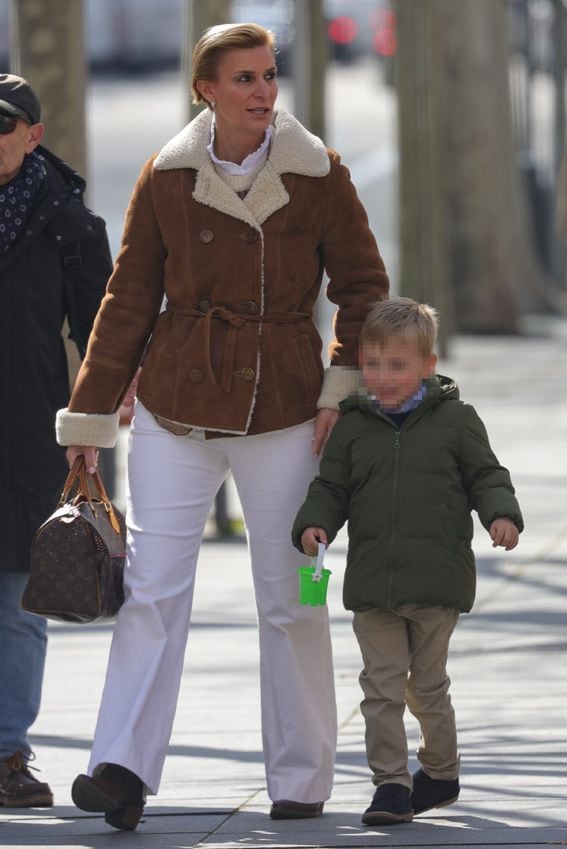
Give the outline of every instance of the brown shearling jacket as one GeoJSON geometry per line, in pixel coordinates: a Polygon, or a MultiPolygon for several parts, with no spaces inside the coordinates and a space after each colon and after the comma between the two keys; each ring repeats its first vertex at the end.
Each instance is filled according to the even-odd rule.
{"type": "Polygon", "coordinates": [[[136,185],[127,212],[122,246],[67,410],[58,415],[58,439],[63,444],[112,445],[107,419],[115,426],[117,408],[145,352],[137,396],[153,415],[215,434],[254,434],[294,426],[315,417],[322,381],[321,340],[312,316],[325,269],[329,278],[327,295],[338,307],[329,373],[357,368],[357,335],[370,304],[387,296],[388,279],[362,205],[341,159],[289,114],[278,111],[268,160],[243,200],[217,175],[206,149],[210,136],[211,113],[202,112],[145,165],[136,185]]]}

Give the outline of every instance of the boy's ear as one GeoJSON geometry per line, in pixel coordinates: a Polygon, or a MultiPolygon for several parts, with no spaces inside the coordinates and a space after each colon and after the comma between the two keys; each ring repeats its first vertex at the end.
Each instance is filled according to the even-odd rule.
{"type": "Polygon", "coordinates": [[[434,374],[438,362],[438,358],[435,353],[431,353],[424,358],[424,363],[425,377],[429,377],[434,374]]]}

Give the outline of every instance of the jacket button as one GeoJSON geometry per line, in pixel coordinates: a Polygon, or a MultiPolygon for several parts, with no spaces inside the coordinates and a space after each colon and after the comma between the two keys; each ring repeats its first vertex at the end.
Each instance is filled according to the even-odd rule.
{"type": "Polygon", "coordinates": [[[207,313],[211,308],[211,302],[205,299],[204,299],[199,302],[199,310],[205,313],[207,313]]]}
{"type": "Polygon", "coordinates": [[[201,369],[195,368],[190,371],[190,381],[197,383],[203,382],[204,378],[204,374],[201,369]]]}
{"type": "Polygon", "coordinates": [[[252,381],[256,375],[254,369],[247,367],[240,370],[240,376],[246,381],[252,381]]]}
{"type": "Polygon", "coordinates": [[[251,244],[256,242],[259,236],[258,232],[255,229],[251,228],[247,230],[240,233],[239,238],[243,241],[247,242],[251,244]]]}
{"type": "Polygon", "coordinates": [[[199,237],[201,241],[206,244],[212,242],[214,235],[212,231],[208,229],[205,229],[200,232],[199,237]]]}

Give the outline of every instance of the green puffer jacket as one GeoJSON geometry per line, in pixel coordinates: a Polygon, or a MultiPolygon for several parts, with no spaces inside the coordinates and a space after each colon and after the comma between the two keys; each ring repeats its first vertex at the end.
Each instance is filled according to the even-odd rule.
{"type": "Polygon", "coordinates": [[[342,417],[335,425],[321,461],[320,472],[310,486],[306,500],[299,511],[292,532],[293,544],[301,550],[301,535],[307,527],[322,527],[328,534],[329,544],[348,518],[349,544],[343,594],[346,609],[396,608],[404,604],[440,605],[468,612],[475,598],[475,561],[471,545],[473,534],[471,510],[475,508],[485,529],[497,518],[508,517],[522,530],[524,524],[508,471],[502,467],[491,449],[485,427],[473,407],[460,401],[457,385],[451,379],[435,375],[428,383],[427,396],[404,422],[400,430],[370,400],[354,396],[341,403],[342,417]]]}

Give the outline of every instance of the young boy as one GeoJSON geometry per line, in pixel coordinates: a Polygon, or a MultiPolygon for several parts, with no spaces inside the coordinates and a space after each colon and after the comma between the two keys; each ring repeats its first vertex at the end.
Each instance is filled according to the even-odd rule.
{"type": "Polygon", "coordinates": [[[473,533],[471,510],[475,508],[494,545],[513,550],[524,524],[508,471],[500,465],[491,449],[485,428],[474,409],[461,401],[454,381],[434,374],[437,358],[433,352],[437,329],[436,310],[404,297],[377,303],[368,316],[361,333],[361,365],[366,394],[352,397],[341,403],[342,416],[331,433],[319,470],[295,521],[292,533],[294,544],[310,556],[316,553],[318,540],[328,545],[348,519],[349,545],[343,595],[344,607],[354,611],[353,627],[361,649],[364,667],[359,679],[365,696],[360,706],[365,719],[367,756],[377,790],[361,821],[366,824],[388,824],[412,821],[413,815],[455,802],[459,794],[459,759],[446,665],[449,641],[460,614],[471,610],[475,593],[475,564],[471,544],[473,533]],[[411,777],[403,716],[406,705],[420,723],[421,737],[417,755],[422,767],[411,777]]]}

